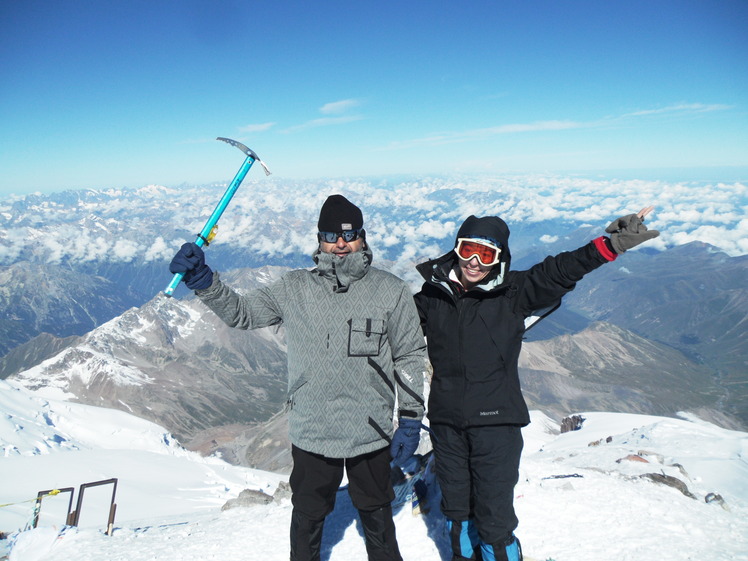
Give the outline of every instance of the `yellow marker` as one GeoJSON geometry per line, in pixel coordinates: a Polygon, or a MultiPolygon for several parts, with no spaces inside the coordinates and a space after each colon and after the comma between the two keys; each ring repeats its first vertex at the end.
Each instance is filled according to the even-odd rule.
{"type": "Polygon", "coordinates": [[[215,237],[217,233],[217,232],[218,224],[214,225],[206,239],[206,241],[208,244],[212,242],[215,237]]]}

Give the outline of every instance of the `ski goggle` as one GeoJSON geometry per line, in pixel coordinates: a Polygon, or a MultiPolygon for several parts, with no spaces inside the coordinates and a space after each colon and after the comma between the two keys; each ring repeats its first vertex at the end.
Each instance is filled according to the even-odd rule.
{"type": "Polygon", "coordinates": [[[329,243],[337,243],[338,238],[342,238],[346,243],[351,242],[363,237],[364,229],[354,229],[352,230],[346,230],[339,232],[328,232],[322,231],[318,232],[318,241],[329,243]]]}
{"type": "Polygon", "coordinates": [[[492,266],[498,263],[500,258],[501,249],[487,240],[470,238],[459,238],[455,251],[459,258],[468,262],[474,256],[478,258],[479,262],[484,266],[492,266]]]}

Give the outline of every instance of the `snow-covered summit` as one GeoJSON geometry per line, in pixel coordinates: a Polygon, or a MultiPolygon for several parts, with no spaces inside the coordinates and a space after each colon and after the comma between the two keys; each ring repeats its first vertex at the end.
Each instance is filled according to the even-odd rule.
{"type": "MultiPolygon", "coordinates": [[[[0,381],[0,445],[5,452],[0,469],[0,531],[12,532],[27,523],[37,491],[116,477],[118,481],[116,527],[111,537],[103,534],[106,518],[93,503],[85,506],[80,527],[56,536],[61,521],[51,516],[54,497],[43,507],[39,530],[17,536],[16,552],[24,551],[24,561],[97,560],[261,559],[283,561],[288,558],[288,527],[291,509],[288,498],[265,505],[222,511],[220,506],[246,488],[272,493],[286,476],[233,466],[183,450],[162,428],[122,412],[40,398],[24,388],[0,381]]],[[[748,560],[748,433],[726,430],[691,416],[676,419],[641,415],[585,412],[581,429],[560,434],[558,424],[539,412],[532,412],[533,423],[524,429],[525,447],[515,501],[521,524],[517,531],[527,556],[540,560],[581,561],[659,559],[677,560],[748,560]],[[679,480],[681,488],[668,485],[679,480]]],[[[426,502],[428,512],[414,517],[408,507],[398,511],[395,517],[402,554],[406,561],[449,560],[448,544],[438,506],[438,490],[432,487],[426,502]]],[[[343,491],[324,531],[323,560],[348,561],[366,558],[360,527],[349,500],[343,491]]]]}

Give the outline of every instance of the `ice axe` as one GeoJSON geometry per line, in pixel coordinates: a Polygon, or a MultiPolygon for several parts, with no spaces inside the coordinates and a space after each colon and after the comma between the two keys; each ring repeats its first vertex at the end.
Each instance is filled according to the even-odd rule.
{"type": "MultiPolygon", "coordinates": [[[[256,153],[240,142],[228,138],[218,137],[217,140],[223,141],[240,149],[246,156],[245,160],[226,190],[209,218],[195,240],[195,244],[200,247],[208,245],[212,241],[216,234],[217,223],[238,188],[252,165],[255,161],[259,162],[268,176],[271,173],[265,163],[260,160],[256,153]]],[[[170,283],[164,291],[167,296],[171,296],[183,278],[183,273],[175,273],[170,283]]]]}

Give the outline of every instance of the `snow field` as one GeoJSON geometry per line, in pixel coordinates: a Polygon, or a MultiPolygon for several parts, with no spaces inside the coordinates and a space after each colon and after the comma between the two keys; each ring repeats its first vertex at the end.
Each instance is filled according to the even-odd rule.
{"type": "MultiPolygon", "coordinates": [[[[103,488],[84,502],[80,527],[68,529],[58,538],[57,533],[68,498],[61,495],[45,499],[39,530],[17,534],[9,561],[118,561],[240,560],[287,561],[291,504],[288,498],[267,505],[221,510],[221,505],[247,487],[271,494],[286,476],[239,467],[183,450],[162,428],[122,412],[44,399],[0,380],[0,473],[0,504],[11,506],[0,507],[0,532],[18,531],[29,520],[36,491],[118,477],[116,520],[112,537],[103,534],[111,489],[103,488]]],[[[525,445],[515,503],[520,522],[517,532],[526,555],[540,561],[640,561],[647,558],[674,561],[748,561],[748,433],[726,430],[687,415],[677,419],[612,413],[580,413],[586,419],[580,430],[558,435],[558,425],[539,412],[532,412],[533,423],[524,429],[525,445]],[[689,498],[676,489],[639,477],[648,473],[677,477],[696,498],[689,498]],[[724,504],[703,501],[709,492],[723,496],[724,504]]],[[[405,561],[448,561],[451,557],[438,504],[438,488],[430,487],[426,514],[413,516],[408,507],[395,512],[399,544],[405,561]]],[[[367,559],[357,516],[346,493],[341,491],[334,511],[326,521],[322,561],[354,561],[367,559]]],[[[0,540],[0,559],[7,551],[10,540],[0,540]]]]}

